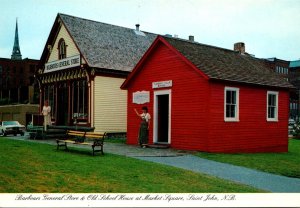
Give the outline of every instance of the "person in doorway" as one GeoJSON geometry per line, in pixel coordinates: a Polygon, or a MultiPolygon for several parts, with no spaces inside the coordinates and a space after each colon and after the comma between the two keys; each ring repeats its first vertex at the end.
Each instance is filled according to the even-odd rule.
{"type": "Polygon", "coordinates": [[[149,113],[148,114],[148,109],[145,105],[142,109],[143,113],[141,114],[140,115],[136,109],[134,109],[137,116],[141,118],[141,121],[140,126],[138,139],[139,141],[139,145],[144,148],[147,146],[148,142],[149,130],[151,117],[149,113]]]}
{"type": "Polygon", "coordinates": [[[49,105],[48,100],[45,100],[44,105],[42,110],[42,114],[44,117],[44,130],[47,131],[47,126],[51,124],[51,114],[50,116],[51,111],[51,107],[49,105]]]}

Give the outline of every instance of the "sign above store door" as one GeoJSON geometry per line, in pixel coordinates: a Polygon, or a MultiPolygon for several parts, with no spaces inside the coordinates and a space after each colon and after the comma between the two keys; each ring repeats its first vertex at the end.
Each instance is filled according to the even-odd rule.
{"type": "Polygon", "coordinates": [[[80,66],[80,55],[77,55],[63,59],[51,62],[45,64],[45,68],[44,73],[47,73],[61,70],[73,67],[80,66]]]}
{"type": "Polygon", "coordinates": [[[158,88],[172,87],[172,80],[170,80],[166,81],[154,82],[153,81],[152,86],[153,89],[158,88]]]}

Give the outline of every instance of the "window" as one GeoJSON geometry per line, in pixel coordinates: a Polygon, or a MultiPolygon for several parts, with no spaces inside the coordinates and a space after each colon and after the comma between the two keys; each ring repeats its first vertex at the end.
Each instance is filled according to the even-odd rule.
{"type": "Polygon", "coordinates": [[[72,84],[72,117],[74,122],[81,123],[86,123],[88,119],[88,90],[87,81],[85,80],[77,80],[79,81],[74,81],[72,84]]]}
{"type": "Polygon", "coordinates": [[[278,121],[278,92],[268,91],[267,94],[267,121],[278,121]]]}
{"type": "Polygon", "coordinates": [[[57,58],[62,59],[66,58],[66,45],[64,39],[60,39],[58,46],[59,57],[57,58]]]}
{"type": "Polygon", "coordinates": [[[224,100],[224,120],[227,121],[239,121],[239,88],[237,88],[225,87],[224,100]]]}

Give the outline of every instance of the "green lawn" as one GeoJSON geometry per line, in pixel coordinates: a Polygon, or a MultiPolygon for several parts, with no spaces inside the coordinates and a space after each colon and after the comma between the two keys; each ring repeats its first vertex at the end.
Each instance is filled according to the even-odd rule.
{"type": "Polygon", "coordinates": [[[289,142],[289,151],[286,153],[267,153],[245,154],[221,154],[205,153],[201,152],[195,154],[198,156],[204,158],[226,163],[234,164],[235,165],[247,167],[267,172],[291,177],[300,178],[300,140],[290,139],[289,142]]]}
{"type": "Polygon", "coordinates": [[[218,193],[223,192],[236,192],[240,193],[251,192],[262,192],[261,190],[208,176],[180,169],[126,157],[109,154],[102,156],[91,156],[91,151],[82,149],[73,149],[67,152],[60,150],[56,151],[56,146],[25,141],[13,140],[0,137],[0,192],[3,193],[53,193],[57,192],[64,193],[68,192],[75,193],[90,193],[88,192],[101,193],[115,192],[122,193],[155,193],[153,192],[163,193],[214,192],[218,193]]]}

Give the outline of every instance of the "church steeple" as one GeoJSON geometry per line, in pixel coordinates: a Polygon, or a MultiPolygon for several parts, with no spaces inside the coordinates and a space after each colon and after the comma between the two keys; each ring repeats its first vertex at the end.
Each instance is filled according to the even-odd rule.
{"type": "Polygon", "coordinates": [[[18,24],[16,19],[16,23],[15,36],[13,49],[11,57],[12,60],[22,60],[22,57],[19,44],[18,29],[18,24]]]}

